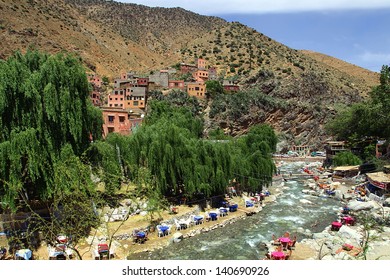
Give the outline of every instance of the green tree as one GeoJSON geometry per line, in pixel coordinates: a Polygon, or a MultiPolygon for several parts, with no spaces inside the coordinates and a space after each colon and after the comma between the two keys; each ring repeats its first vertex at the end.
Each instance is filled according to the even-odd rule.
{"type": "Polygon", "coordinates": [[[380,80],[380,84],[374,88],[370,94],[370,98],[364,102],[355,104],[348,108],[339,112],[337,116],[327,124],[327,131],[341,139],[347,139],[354,135],[360,138],[369,137],[375,137],[390,140],[390,126],[388,125],[390,122],[390,97],[389,66],[383,66],[381,71],[380,80]]]}
{"type": "Polygon", "coordinates": [[[0,61],[0,125],[2,129],[0,133],[0,197],[5,207],[11,207],[15,208],[16,200],[20,198],[20,194],[24,194],[27,199],[37,198],[42,199],[50,199],[58,186],[55,182],[55,165],[61,158],[62,147],[68,145],[72,148],[67,151],[79,157],[90,144],[90,136],[97,140],[101,138],[102,117],[99,109],[93,107],[89,99],[90,87],[83,67],[78,59],[72,56],[60,54],[52,56],[29,49],[25,55],[17,52],[5,61],[0,61]]]}
{"type": "Polygon", "coordinates": [[[360,165],[362,164],[362,160],[351,152],[349,151],[344,151],[346,152],[341,152],[335,155],[333,159],[332,164],[334,166],[347,166],[360,165]]]}
{"type": "Polygon", "coordinates": [[[219,81],[215,80],[209,80],[205,82],[206,86],[206,93],[208,98],[213,98],[217,95],[223,94],[224,93],[224,89],[222,85],[219,81]]]}

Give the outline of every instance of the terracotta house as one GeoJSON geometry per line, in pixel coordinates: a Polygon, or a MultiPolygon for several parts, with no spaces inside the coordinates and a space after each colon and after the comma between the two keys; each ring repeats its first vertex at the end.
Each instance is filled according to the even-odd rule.
{"type": "Polygon", "coordinates": [[[169,89],[177,89],[184,90],[185,88],[185,84],[184,80],[170,80],[168,84],[169,89]]]}
{"type": "Polygon", "coordinates": [[[129,122],[128,113],[127,111],[121,108],[120,108],[103,107],[102,110],[104,123],[103,124],[103,137],[105,138],[108,134],[109,133],[119,133],[123,135],[127,135],[130,134],[131,130],[131,123],[129,122]]]}
{"type": "Polygon", "coordinates": [[[208,80],[208,75],[209,75],[208,71],[204,70],[198,70],[193,73],[193,75],[194,79],[198,82],[204,82],[208,80]]]}
{"type": "Polygon", "coordinates": [[[194,96],[200,98],[205,98],[206,96],[206,85],[203,83],[195,82],[193,83],[188,83],[187,86],[187,92],[189,96],[194,96]]]}
{"type": "Polygon", "coordinates": [[[205,59],[199,58],[198,57],[196,61],[197,67],[200,70],[205,70],[206,68],[207,63],[205,59]]]}
{"type": "Polygon", "coordinates": [[[96,74],[89,74],[88,76],[88,80],[94,87],[101,88],[102,84],[102,79],[96,74]]]}
{"type": "Polygon", "coordinates": [[[98,107],[102,105],[101,102],[101,97],[100,92],[96,91],[92,91],[90,94],[90,98],[93,104],[93,105],[98,107]]]}
{"type": "Polygon", "coordinates": [[[137,77],[136,82],[139,87],[148,87],[149,82],[149,78],[148,77],[144,77],[142,78],[138,78],[137,77]]]}
{"type": "Polygon", "coordinates": [[[218,79],[217,70],[215,67],[210,67],[208,70],[208,76],[209,80],[216,80],[218,79]]]}
{"type": "Polygon", "coordinates": [[[180,65],[180,69],[181,73],[185,74],[186,73],[190,73],[196,71],[198,69],[196,65],[184,63],[181,63],[180,65]]]}
{"type": "Polygon", "coordinates": [[[144,109],[146,105],[146,88],[144,87],[130,87],[126,89],[126,96],[123,109],[131,109],[135,108],[144,109]]]}
{"type": "Polygon", "coordinates": [[[222,85],[223,85],[224,90],[226,91],[235,92],[239,91],[240,87],[232,81],[226,80],[224,80],[222,85]]]}
{"type": "Polygon", "coordinates": [[[112,93],[108,95],[108,107],[124,108],[124,102],[126,94],[126,89],[116,88],[112,91],[112,93]]]}

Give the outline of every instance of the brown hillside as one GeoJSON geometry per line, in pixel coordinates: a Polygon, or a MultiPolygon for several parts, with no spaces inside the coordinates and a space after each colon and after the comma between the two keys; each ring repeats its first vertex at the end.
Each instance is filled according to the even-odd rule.
{"type": "Polygon", "coordinates": [[[345,73],[361,79],[363,81],[369,86],[375,86],[379,84],[379,73],[373,72],[364,68],[351,64],[339,59],[320,53],[308,50],[301,50],[302,53],[313,58],[314,59],[327,65],[331,67],[339,70],[345,73]]]}
{"type": "Polygon", "coordinates": [[[267,122],[271,124],[289,144],[320,144],[327,136],[323,128],[328,119],[335,113],[337,108],[359,101],[366,97],[372,86],[378,83],[378,74],[321,54],[305,51],[294,50],[238,22],[227,22],[220,18],[204,16],[178,8],[152,8],[141,5],[119,3],[114,1],[92,0],[0,0],[0,58],[5,59],[16,50],[25,50],[30,46],[52,53],[64,51],[75,53],[82,58],[87,68],[107,77],[117,77],[121,71],[133,70],[144,74],[182,62],[193,63],[195,58],[201,57],[207,60],[209,66],[215,66],[221,79],[232,79],[238,82],[242,89],[259,92],[266,95],[267,104],[263,103],[257,94],[254,101],[249,98],[234,109],[232,101],[217,99],[213,105],[210,101],[206,112],[219,112],[207,118],[207,130],[220,126],[233,135],[243,134],[253,124],[267,122]],[[223,110],[217,111],[215,107],[217,102],[223,110]],[[243,108],[235,112],[231,112],[238,108],[243,108]]]}

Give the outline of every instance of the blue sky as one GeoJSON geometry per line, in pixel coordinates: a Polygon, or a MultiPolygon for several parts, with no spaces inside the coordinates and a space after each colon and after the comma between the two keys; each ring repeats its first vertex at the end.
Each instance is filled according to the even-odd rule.
{"type": "Polygon", "coordinates": [[[302,49],[320,52],[332,56],[373,71],[379,72],[383,64],[390,65],[390,0],[329,0],[325,1],[307,0],[210,0],[206,1],[180,0],[165,1],[157,0],[121,0],[121,2],[135,3],[153,7],[180,7],[204,15],[213,15],[221,17],[228,21],[238,21],[268,36],[277,41],[295,49],[302,49]]]}

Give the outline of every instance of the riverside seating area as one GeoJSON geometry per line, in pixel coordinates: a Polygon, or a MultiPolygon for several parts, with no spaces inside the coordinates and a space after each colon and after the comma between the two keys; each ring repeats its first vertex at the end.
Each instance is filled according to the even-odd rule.
{"type": "Polygon", "coordinates": [[[273,260],[288,260],[292,255],[293,250],[295,250],[295,245],[297,240],[296,236],[291,237],[289,232],[285,232],[283,235],[277,238],[274,234],[272,237],[272,247],[270,247],[269,251],[266,255],[264,259],[273,260]]]}

